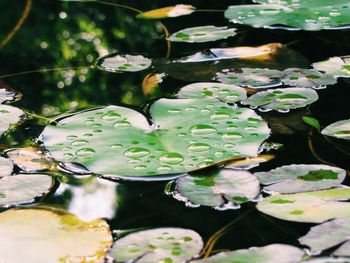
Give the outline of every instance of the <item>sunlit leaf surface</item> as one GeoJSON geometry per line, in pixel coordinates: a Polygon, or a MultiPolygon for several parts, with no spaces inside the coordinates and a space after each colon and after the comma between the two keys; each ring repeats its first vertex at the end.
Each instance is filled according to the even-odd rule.
{"type": "Polygon", "coordinates": [[[177,4],[179,5],[165,7],[144,12],[136,16],[139,18],[148,19],[158,19],[165,18],[182,16],[191,14],[191,13],[195,12],[195,7],[189,5],[177,4]]]}
{"type": "Polygon", "coordinates": [[[96,67],[99,69],[110,72],[135,72],[144,70],[150,67],[152,63],[152,60],[145,57],[141,55],[108,55],[108,56],[100,58],[96,61],[96,67]]]}
{"type": "Polygon", "coordinates": [[[21,119],[22,116],[24,116],[24,112],[21,110],[15,107],[6,105],[0,105],[0,135],[5,132],[12,126],[13,126],[18,123],[21,119]]]}
{"type": "Polygon", "coordinates": [[[332,85],[336,83],[338,81],[332,76],[326,75],[319,72],[315,70],[309,69],[290,68],[283,71],[282,82],[286,85],[300,87],[318,88],[322,88],[328,85],[332,85]]]}
{"type": "Polygon", "coordinates": [[[333,258],[335,257],[319,257],[321,258],[316,258],[304,261],[301,262],[303,263],[349,263],[349,258],[341,257],[333,258]]]}
{"type": "Polygon", "coordinates": [[[328,75],[336,77],[346,77],[346,78],[350,77],[350,56],[346,56],[342,57],[332,57],[327,60],[319,62],[314,63],[312,64],[313,68],[319,71],[321,71],[327,74],[328,75]]]}
{"type": "Polygon", "coordinates": [[[11,101],[15,99],[16,94],[12,91],[8,90],[4,88],[0,88],[0,104],[5,102],[7,101],[11,101]]]}
{"type": "Polygon", "coordinates": [[[13,169],[13,163],[8,159],[1,157],[0,158],[0,177],[7,176],[11,174],[13,169]]]}
{"type": "Polygon", "coordinates": [[[344,139],[349,140],[350,138],[350,120],[340,120],[342,121],[338,121],[329,125],[322,130],[321,133],[328,136],[335,137],[340,139],[344,139]]]}

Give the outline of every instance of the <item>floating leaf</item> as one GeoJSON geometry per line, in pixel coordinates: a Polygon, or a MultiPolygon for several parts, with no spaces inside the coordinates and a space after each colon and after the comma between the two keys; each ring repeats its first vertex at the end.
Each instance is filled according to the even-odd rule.
{"type": "Polygon", "coordinates": [[[349,263],[349,258],[341,258],[325,257],[321,257],[319,258],[315,258],[310,260],[302,261],[302,263],[349,263]]]}
{"type": "Polygon", "coordinates": [[[349,140],[350,138],[350,119],[348,120],[343,120],[335,122],[324,128],[321,132],[323,134],[328,136],[335,137],[340,139],[344,139],[349,140]]]}
{"type": "Polygon", "coordinates": [[[110,177],[127,177],[166,174],[173,177],[177,174],[195,170],[213,165],[233,158],[242,157],[256,156],[261,143],[269,136],[269,129],[263,120],[252,110],[243,108],[233,108],[215,99],[160,99],[154,103],[150,109],[150,113],[153,123],[152,128],[145,117],[137,111],[123,107],[111,106],[79,113],[59,120],[56,126],[47,126],[42,133],[41,138],[45,146],[56,160],[64,162],[74,162],[82,164],[92,172],[110,177]],[[215,154],[222,151],[222,155],[215,154]]]}
{"type": "Polygon", "coordinates": [[[157,229],[147,230],[129,234],[122,238],[117,240],[109,253],[117,262],[130,262],[137,259],[137,262],[141,263],[152,262],[178,263],[183,262],[197,256],[202,248],[203,242],[200,236],[195,232],[191,230],[178,228],[159,228],[157,229]]]}
{"type": "Polygon", "coordinates": [[[290,68],[283,71],[282,82],[286,85],[299,87],[312,88],[323,88],[328,85],[332,85],[336,83],[338,81],[332,76],[326,75],[319,72],[315,70],[309,69],[290,68]]]}
{"type": "Polygon", "coordinates": [[[176,191],[173,195],[176,197],[177,191],[185,201],[190,201],[192,204],[216,207],[217,209],[234,208],[238,208],[240,207],[234,204],[240,204],[251,200],[257,197],[260,192],[259,182],[256,176],[247,171],[240,171],[224,169],[221,169],[216,171],[212,171],[205,174],[199,173],[179,178],[176,182],[176,191]]]}
{"type": "Polygon", "coordinates": [[[13,168],[13,163],[8,159],[1,157],[0,158],[0,178],[4,176],[6,176],[11,175],[13,168]]]}
{"type": "Polygon", "coordinates": [[[255,0],[262,5],[234,5],[229,7],[225,12],[225,17],[232,22],[250,25],[254,27],[266,27],[284,29],[300,29],[314,31],[325,29],[344,29],[349,27],[350,21],[350,16],[348,10],[350,8],[350,4],[348,0],[340,0],[336,1],[328,0],[301,0],[297,1],[291,0],[255,0]]]}
{"type": "Polygon", "coordinates": [[[321,223],[330,219],[339,218],[350,217],[350,203],[346,202],[339,202],[345,200],[350,199],[350,188],[335,188],[337,189],[324,190],[311,192],[282,195],[274,195],[263,199],[263,201],[259,202],[257,206],[257,210],[274,217],[290,221],[314,223],[321,223]]]}
{"type": "Polygon", "coordinates": [[[328,75],[335,77],[344,77],[349,78],[350,76],[350,56],[345,56],[343,57],[332,57],[327,60],[315,63],[312,64],[313,68],[314,68],[319,71],[325,72],[328,75]]]}
{"type": "Polygon", "coordinates": [[[217,98],[219,100],[223,102],[230,103],[234,103],[246,99],[246,91],[242,88],[238,86],[218,83],[212,82],[200,82],[196,83],[190,84],[181,88],[177,95],[180,98],[186,98],[199,99],[207,97],[217,98]]]}
{"type": "Polygon", "coordinates": [[[320,130],[320,124],[318,120],[314,118],[307,116],[303,116],[302,119],[305,123],[317,129],[318,130],[320,130]]]}
{"type": "Polygon", "coordinates": [[[304,107],[318,100],[318,95],[314,90],[307,88],[287,88],[283,89],[276,89],[259,92],[249,97],[248,99],[243,102],[246,104],[255,107],[259,107],[263,111],[276,110],[282,112],[289,111],[290,109],[294,109],[304,107]]]}
{"type": "Polygon", "coordinates": [[[194,43],[214,41],[222,39],[225,39],[236,35],[236,29],[234,28],[221,27],[211,26],[201,26],[197,27],[193,27],[184,29],[170,35],[169,40],[173,42],[183,42],[194,43]]]}
{"type": "Polygon", "coordinates": [[[106,56],[98,59],[95,64],[97,68],[105,71],[112,72],[135,72],[144,70],[150,67],[152,63],[152,60],[145,57],[141,55],[115,55],[111,54],[111,55],[106,56]]]}
{"type": "Polygon", "coordinates": [[[12,126],[16,124],[20,121],[21,117],[24,116],[24,112],[18,108],[6,105],[0,105],[0,135],[5,132],[12,126]]]}
{"type": "MultiPolygon", "coordinates": [[[[7,101],[11,101],[15,99],[16,96],[16,92],[15,94],[14,92],[4,88],[0,88],[0,104],[1,104],[7,101]]],[[[1,81],[0,83],[1,85],[1,81]]]]}
{"type": "Polygon", "coordinates": [[[137,15],[137,18],[150,19],[159,19],[171,17],[176,17],[186,15],[188,15],[194,12],[195,12],[195,7],[194,7],[190,5],[177,4],[179,5],[165,7],[144,12],[137,15]]]}
{"type": "Polygon", "coordinates": [[[34,262],[38,263],[57,262],[94,262],[99,263],[103,262],[106,251],[110,248],[112,241],[112,237],[108,226],[106,222],[100,219],[89,222],[82,221],[73,215],[61,210],[35,209],[11,209],[4,212],[0,213],[0,237],[0,255],[3,262],[13,263],[34,262]]]}
{"type": "Polygon", "coordinates": [[[256,157],[241,159],[243,160],[237,160],[230,162],[226,163],[225,166],[227,168],[232,169],[243,170],[247,170],[256,167],[261,163],[263,163],[272,160],[276,156],[267,154],[263,154],[256,157]]]}
{"type": "Polygon", "coordinates": [[[312,165],[300,164],[298,165],[294,164],[276,168],[267,172],[260,172],[253,174],[258,177],[261,184],[266,185],[263,190],[267,192],[286,194],[287,193],[295,193],[319,190],[327,189],[339,186],[344,180],[346,175],[346,171],[339,168],[326,165],[312,165]]]}
{"type": "Polygon", "coordinates": [[[20,174],[12,176],[7,176],[0,178],[0,207],[6,207],[14,205],[29,203],[33,202],[36,197],[39,197],[48,192],[51,188],[53,184],[53,180],[50,176],[42,174],[20,174]]]}
{"type": "Polygon", "coordinates": [[[277,263],[295,263],[300,262],[304,254],[303,250],[293,246],[281,244],[272,244],[262,247],[254,247],[247,249],[243,249],[234,251],[226,252],[222,252],[206,259],[195,260],[190,262],[197,263],[222,263],[227,262],[236,263],[277,263]]]}
{"type": "Polygon", "coordinates": [[[228,72],[217,73],[215,79],[220,82],[228,84],[233,84],[243,86],[247,86],[253,88],[269,88],[278,86],[282,84],[281,79],[282,72],[278,70],[265,69],[255,68],[242,68],[240,73],[232,72],[228,71],[228,72]]]}

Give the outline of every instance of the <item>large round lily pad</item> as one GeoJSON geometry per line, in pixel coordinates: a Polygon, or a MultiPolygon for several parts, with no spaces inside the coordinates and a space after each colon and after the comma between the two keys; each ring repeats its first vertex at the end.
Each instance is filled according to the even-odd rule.
{"type": "Polygon", "coordinates": [[[257,210],[274,217],[290,221],[300,222],[319,223],[335,218],[339,218],[350,217],[350,203],[346,202],[339,202],[341,201],[350,199],[350,188],[338,188],[334,189],[310,192],[293,194],[279,195],[274,195],[266,198],[257,204],[257,210]]]}
{"type": "Polygon", "coordinates": [[[335,122],[324,128],[321,132],[323,134],[328,136],[335,137],[340,139],[344,139],[349,140],[350,138],[350,119],[348,120],[343,120],[335,122]]]}
{"type": "Polygon", "coordinates": [[[11,263],[33,262],[38,263],[75,262],[94,262],[99,263],[103,262],[105,254],[112,244],[112,237],[108,226],[106,222],[100,219],[88,222],[82,221],[73,215],[61,210],[33,209],[11,209],[4,212],[0,213],[0,258],[2,262],[11,263]]]}
{"type": "Polygon", "coordinates": [[[99,69],[110,72],[135,72],[144,70],[150,67],[152,63],[152,60],[145,57],[141,55],[122,55],[116,54],[118,55],[110,55],[103,57],[99,58],[96,62],[96,67],[99,69]]]}
{"type": "Polygon", "coordinates": [[[290,68],[283,71],[282,82],[286,85],[299,87],[312,88],[322,88],[328,85],[332,85],[336,83],[338,81],[332,76],[326,75],[315,70],[309,69],[290,68]]]}
{"type": "Polygon", "coordinates": [[[0,135],[5,132],[12,126],[19,122],[22,116],[24,116],[24,112],[21,110],[15,107],[6,105],[0,105],[0,135]]]}
{"type": "Polygon", "coordinates": [[[327,60],[319,62],[313,63],[312,65],[316,70],[324,72],[328,75],[330,75],[334,77],[350,77],[350,56],[345,56],[343,57],[332,57],[327,60]]]}
{"type": "Polygon", "coordinates": [[[159,229],[154,229],[142,231],[130,234],[116,241],[109,253],[117,262],[130,262],[134,260],[139,263],[157,262],[172,263],[178,263],[183,262],[197,256],[202,248],[203,242],[200,236],[195,232],[191,230],[178,228],[157,228],[159,229]]]}
{"type": "Polygon", "coordinates": [[[147,119],[141,113],[128,108],[113,106],[82,112],[59,120],[57,125],[50,125],[45,128],[41,136],[45,146],[56,160],[64,162],[78,162],[94,173],[110,177],[135,177],[165,174],[174,177],[174,174],[184,173],[213,165],[233,158],[249,156],[256,156],[261,143],[268,137],[270,131],[265,123],[254,111],[244,108],[234,108],[215,99],[160,99],[153,104],[150,109],[153,125],[149,124],[147,119]]]}
{"type": "Polygon", "coordinates": [[[7,176],[11,174],[13,169],[13,163],[8,159],[1,157],[0,158],[0,177],[7,176]]]}
{"type": "Polygon", "coordinates": [[[260,182],[265,185],[264,191],[269,192],[286,194],[284,193],[294,193],[321,190],[339,186],[344,180],[346,175],[346,171],[339,168],[326,165],[312,165],[300,164],[298,165],[294,164],[276,168],[267,172],[260,172],[253,174],[258,177],[260,182]]]}

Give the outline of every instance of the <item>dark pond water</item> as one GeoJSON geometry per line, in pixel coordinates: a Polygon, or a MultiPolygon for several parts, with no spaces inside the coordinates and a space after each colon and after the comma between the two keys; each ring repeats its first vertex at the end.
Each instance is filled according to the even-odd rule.
{"type": "MultiPolygon", "coordinates": [[[[142,54],[150,58],[165,59],[168,44],[164,40],[164,32],[158,21],[135,19],[135,11],[93,2],[70,2],[35,0],[31,8],[30,14],[19,31],[7,45],[1,49],[0,84],[9,86],[22,94],[22,99],[13,104],[28,111],[50,119],[63,113],[107,105],[127,105],[142,111],[150,101],[160,97],[172,97],[183,85],[202,80],[198,76],[209,67],[194,67],[168,69],[168,77],[164,79],[156,93],[145,96],[142,87],[142,81],[151,71],[117,74],[96,70],[89,67],[99,57],[112,52],[127,54],[142,54]],[[27,71],[38,71],[23,74],[27,71]]],[[[104,217],[114,230],[161,227],[166,226],[188,228],[197,231],[205,241],[217,231],[238,218],[231,230],[220,238],[215,246],[215,250],[247,248],[253,246],[261,246],[273,243],[284,243],[298,246],[297,239],[308,231],[311,224],[292,223],[264,215],[255,209],[255,203],[243,204],[241,209],[235,210],[218,211],[208,207],[191,208],[165,194],[164,189],[167,182],[122,182],[99,185],[93,177],[74,177],[68,174],[61,173],[63,183],[57,183],[57,190],[41,201],[46,204],[62,206],[84,218],[104,217]]],[[[246,46],[257,46],[272,43],[280,43],[295,51],[282,57],[280,62],[287,68],[296,59],[301,67],[330,57],[350,54],[350,30],[296,31],[258,29],[238,24],[238,36],[219,41],[193,44],[172,42],[169,59],[175,59],[211,48],[246,46]]],[[[278,124],[268,141],[283,144],[281,149],[269,152],[276,158],[250,171],[265,171],[282,165],[296,163],[321,163],[310,150],[308,143],[309,127],[300,121],[300,116],[310,114],[324,126],[338,120],[350,118],[348,100],[350,96],[349,81],[341,79],[336,84],[318,92],[320,99],[311,106],[285,114],[272,112],[258,114],[278,124]]],[[[232,26],[223,16],[223,11],[228,5],[248,3],[250,1],[198,1],[169,1],[165,4],[191,4],[200,9],[213,9],[218,11],[202,12],[162,21],[170,33],[188,27],[212,24],[218,26],[232,26]]],[[[33,118],[5,137],[0,138],[0,142],[5,148],[35,145],[35,140],[45,126],[46,119],[33,118]]],[[[312,137],[313,149],[321,158],[344,169],[350,170],[349,156],[338,150],[335,145],[340,143],[345,149],[350,149],[350,145],[337,139],[330,143],[317,134],[312,137]]],[[[0,1],[1,14],[1,39],[9,32],[22,12],[24,1],[0,1]]],[[[148,10],[164,6],[164,1],[129,1],[116,1],[141,10],[148,10]]]]}

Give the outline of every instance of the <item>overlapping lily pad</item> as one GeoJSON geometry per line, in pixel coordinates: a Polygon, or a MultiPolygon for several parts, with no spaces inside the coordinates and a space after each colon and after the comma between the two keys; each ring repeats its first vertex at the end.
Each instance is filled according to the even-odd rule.
{"type": "Polygon", "coordinates": [[[33,209],[11,209],[4,212],[0,213],[0,237],[0,255],[3,262],[13,263],[34,262],[38,263],[57,262],[94,262],[99,263],[103,262],[105,254],[112,244],[112,237],[108,226],[106,222],[100,219],[88,222],[82,221],[73,215],[61,210],[33,209]]]}
{"type": "Polygon", "coordinates": [[[315,70],[309,69],[290,68],[283,71],[282,82],[286,85],[299,87],[312,88],[322,88],[328,85],[332,85],[336,83],[338,81],[332,76],[326,75],[319,72],[315,70]]]}
{"type": "Polygon", "coordinates": [[[105,71],[112,72],[135,72],[144,70],[150,67],[152,63],[152,60],[141,55],[122,55],[116,54],[118,55],[109,55],[98,59],[95,64],[97,68],[105,71]]]}
{"type": "Polygon", "coordinates": [[[279,195],[274,195],[266,198],[262,201],[258,203],[257,208],[260,211],[271,216],[285,220],[298,222],[321,223],[330,219],[339,218],[350,217],[350,203],[343,201],[350,199],[350,188],[337,188],[335,189],[325,190],[310,192],[293,194],[279,195]]]}
{"type": "Polygon", "coordinates": [[[137,16],[138,18],[149,19],[157,19],[175,17],[186,15],[188,15],[194,12],[195,12],[195,7],[190,5],[178,4],[179,5],[165,7],[148,11],[141,13],[137,16]]]}
{"type": "Polygon", "coordinates": [[[10,128],[16,124],[21,120],[22,116],[24,116],[24,112],[21,110],[15,107],[6,105],[0,105],[0,135],[5,132],[10,128]]]}
{"type": "Polygon", "coordinates": [[[312,89],[306,88],[286,88],[284,89],[276,89],[259,92],[249,97],[244,103],[253,107],[259,107],[263,111],[276,110],[281,112],[288,111],[292,109],[301,108],[306,106],[318,100],[318,96],[316,92],[312,89]]]}
{"type": "Polygon", "coordinates": [[[0,178],[4,176],[6,176],[11,175],[13,168],[13,163],[8,159],[1,157],[0,158],[0,178]]]}
{"type": "Polygon", "coordinates": [[[276,168],[267,172],[260,172],[253,174],[258,177],[260,182],[265,185],[264,190],[269,193],[282,193],[280,194],[296,193],[319,190],[327,189],[339,186],[344,180],[346,175],[346,171],[339,168],[326,165],[312,165],[300,164],[298,165],[294,164],[276,168]]]}
{"type": "Polygon", "coordinates": [[[204,26],[187,28],[179,31],[170,35],[169,40],[173,42],[182,42],[195,43],[215,41],[217,40],[224,39],[231,37],[236,35],[236,29],[234,28],[222,27],[218,27],[210,25],[211,26],[204,26]]]}
{"type": "Polygon", "coordinates": [[[325,72],[328,75],[335,77],[344,77],[349,78],[350,76],[350,56],[345,56],[343,57],[332,57],[327,60],[319,62],[317,62],[312,64],[313,68],[319,71],[325,72]]]}
{"type": "Polygon", "coordinates": [[[178,228],[157,228],[159,229],[154,229],[142,231],[130,234],[116,241],[109,253],[117,262],[130,262],[134,260],[139,263],[154,262],[167,262],[178,263],[183,262],[197,256],[202,248],[203,242],[200,236],[195,232],[191,230],[178,228]]]}
{"type": "Polygon", "coordinates": [[[348,28],[350,24],[350,16],[348,10],[350,7],[350,3],[346,0],[333,1],[331,0],[300,0],[296,1],[292,0],[256,0],[255,2],[260,3],[260,5],[234,5],[229,7],[225,12],[225,17],[232,22],[250,25],[254,27],[266,27],[292,29],[300,29],[314,31],[325,29],[341,29],[348,28]]]}
{"type": "Polygon", "coordinates": [[[250,263],[295,263],[300,262],[304,254],[303,250],[293,246],[281,244],[273,244],[262,247],[254,247],[247,249],[243,249],[234,251],[226,252],[222,252],[206,259],[195,260],[190,262],[203,263],[221,263],[225,262],[250,263]]]}
{"type": "Polygon", "coordinates": [[[350,119],[348,120],[343,120],[335,122],[324,128],[321,132],[321,133],[325,135],[342,139],[350,140],[350,119]]]}
{"type": "Polygon", "coordinates": [[[212,82],[199,82],[197,83],[190,84],[181,88],[177,95],[180,98],[186,98],[199,99],[207,97],[216,98],[223,102],[230,103],[234,103],[246,99],[247,95],[245,89],[238,86],[212,82]]]}
{"type": "Polygon", "coordinates": [[[78,113],[59,120],[57,125],[47,126],[40,137],[45,146],[56,160],[63,162],[76,162],[82,164],[92,172],[113,178],[137,177],[163,174],[172,176],[206,167],[238,157],[256,156],[261,143],[268,137],[270,131],[265,123],[254,111],[244,108],[234,108],[215,99],[160,99],[154,103],[150,109],[153,125],[151,126],[142,114],[134,110],[116,106],[111,106],[78,113]]]}

